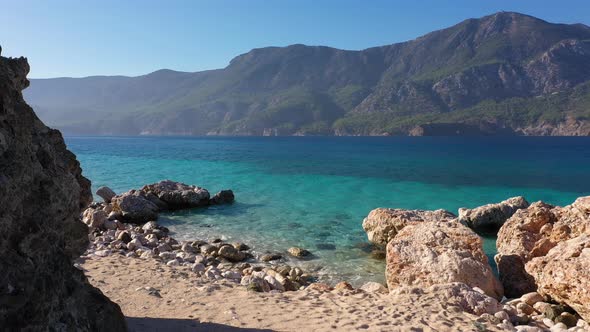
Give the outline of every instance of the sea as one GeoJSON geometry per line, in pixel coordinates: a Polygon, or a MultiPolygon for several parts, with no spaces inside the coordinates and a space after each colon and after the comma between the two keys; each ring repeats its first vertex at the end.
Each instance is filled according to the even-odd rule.
{"type": "MultiPolygon", "coordinates": [[[[288,259],[288,264],[298,266],[319,276],[320,280],[333,283],[343,280],[359,285],[367,281],[384,282],[385,262],[373,256],[361,223],[372,209],[380,207],[412,209],[446,209],[456,214],[460,207],[471,208],[521,195],[531,202],[541,200],[556,205],[568,205],[580,196],[590,195],[590,137],[276,137],[83,137],[65,136],[68,148],[76,154],[82,166],[84,175],[92,181],[93,192],[100,186],[108,186],[119,193],[165,179],[174,180],[207,188],[213,194],[222,189],[233,189],[236,199],[235,204],[162,213],[158,222],[169,228],[175,238],[183,240],[220,238],[226,241],[247,243],[257,255],[267,252],[284,252],[293,245],[312,251],[313,255],[309,260],[288,259]]],[[[495,235],[483,235],[484,249],[490,258],[495,254],[495,235]]]]}

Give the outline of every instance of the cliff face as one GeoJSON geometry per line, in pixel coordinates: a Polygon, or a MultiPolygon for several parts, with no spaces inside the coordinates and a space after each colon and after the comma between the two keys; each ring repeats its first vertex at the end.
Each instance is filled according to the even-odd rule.
{"type": "Polygon", "coordinates": [[[60,132],[46,127],[24,101],[21,92],[29,83],[26,77],[30,68],[25,58],[12,59],[0,57],[0,230],[0,325],[3,330],[112,331],[123,331],[127,329],[120,308],[95,288],[89,285],[83,273],[72,265],[72,259],[83,253],[88,243],[87,228],[79,219],[80,212],[92,199],[89,180],[82,176],[79,163],[71,152],[67,150],[60,132]]]}

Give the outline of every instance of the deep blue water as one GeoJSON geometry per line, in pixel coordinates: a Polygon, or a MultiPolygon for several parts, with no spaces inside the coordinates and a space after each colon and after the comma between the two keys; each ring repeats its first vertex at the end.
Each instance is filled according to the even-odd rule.
{"type": "MultiPolygon", "coordinates": [[[[66,137],[66,142],[81,162],[85,175],[92,180],[93,188],[106,185],[120,192],[164,179],[170,179],[203,186],[213,192],[229,188],[235,191],[237,202],[229,206],[185,211],[163,215],[160,221],[172,229],[180,239],[221,237],[247,243],[257,251],[284,250],[295,245],[310,249],[317,259],[302,263],[308,269],[314,269],[328,278],[361,281],[383,279],[383,263],[370,258],[360,244],[367,240],[360,224],[368,212],[377,207],[390,207],[414,209],[431,209],[444,208],[456,214],[458,207],[472,207],[502,200],[515,195],[523,195],[530,201],[542,200],[557,205],[570,204],[576,197],[590,194],[590,138],[522,137],[498,138],[456,137],[168,137],[66,137]]],[[[486,251],[491,255],[494,250],[494,239],[486,239],[486,251]]]]}

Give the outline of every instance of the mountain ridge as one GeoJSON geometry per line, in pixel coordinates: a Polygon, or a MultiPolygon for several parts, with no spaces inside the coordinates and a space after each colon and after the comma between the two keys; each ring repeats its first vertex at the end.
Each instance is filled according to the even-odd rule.
{"type": "Polygon", "coordinates": [[[472,134],[569,134],[564,124],[576,121],[582,123],[569,133],[573,135],[590,135],[590,94],[585,86],[590,80],[590,27],[583,24],[555,24],[527,15],[511,12],[500,12],[477,19],[468,19],[448,28],[431,32],[409,41],[353,51],[323,46],[290,45],[285,47],[256,48],[233,58],[226,68],[199,72],[180,72],[164,69],[140,76],[94,76],[83,78],[32,79],[25,96],[45,121],[70,134],[191,135],[388,135],[437,134],[436,127],[445,127],[444,133],[464,134],[466,125],[472,134]],[[532,130],[540,126],[547,130],[532,130]]]}

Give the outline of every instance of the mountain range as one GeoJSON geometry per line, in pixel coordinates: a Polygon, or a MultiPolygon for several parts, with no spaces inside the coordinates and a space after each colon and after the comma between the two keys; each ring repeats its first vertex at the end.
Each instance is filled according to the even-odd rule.
{"type": "Polygon", "coordinates": [[[469,19],[446,29],[435,31],[410,41],[356,51],[342,50],[328,47],[298,45],[254,49],[233,59],[226,68],[199,72],[158,71],[138,77],[114,76],[98,76],[79,78],[32,79],[24,95],[43,121],[67,134],[114,135],[590,135],[590,27],[582,24],[553,24],[528,15],[510,12],[500,12],[477,19],[469,19]]]}

